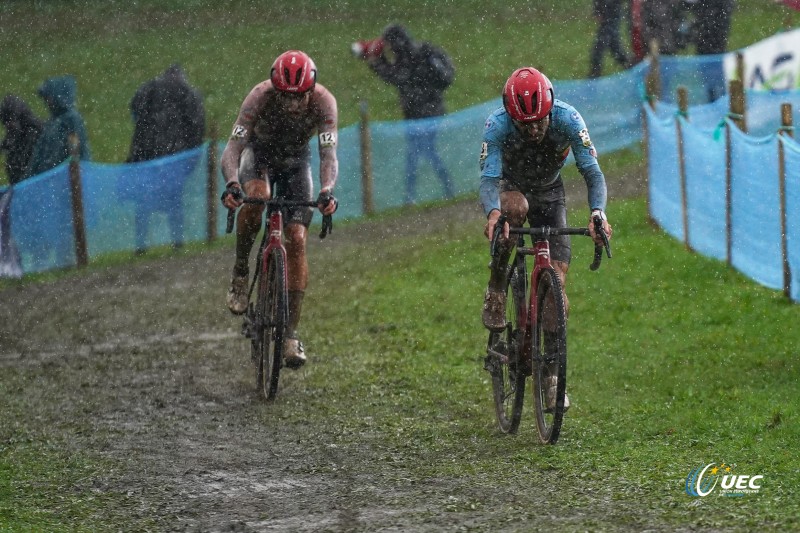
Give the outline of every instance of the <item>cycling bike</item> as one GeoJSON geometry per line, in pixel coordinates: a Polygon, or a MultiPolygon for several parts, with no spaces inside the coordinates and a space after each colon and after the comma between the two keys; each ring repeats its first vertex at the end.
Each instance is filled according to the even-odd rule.
{"type": "MultiPolygon", "coordinates": [[[[283,365],[283,341],[287,333],[286,328],[288,320],[288,303],[286,250],[283,241],[283,221],[285,209],[291,207],[317,207],[317,202],[289,200],[278,198],[267,200],[245,197],[243,203],[262,204],[266,206],[266,226],[256,258],[256,270],[248,294],[250,303],[244,315],[242,334],[251,341],[251,356],[256,372],[256,387],[263,392],[264,398],[269,401],[273,400],[277,394],[280,370],[283,365]],[[252,297],[254,289],[256,293],[255,304],[252,297]]],[[[332,215],[323,215],[321,240],[332,231],[332,215]]],[[[226,233],[232,233],[235,219],[235,210],[228,210],[226,233]]]]}
{"type": "MultiPolygon", "coordinates": [[[[491,375],[494,402],[499,428],[506,433],[516,433],[521,419],[526,379],[532,377],[537,428],[540,442],[554,444],[558,439],[563,419],[566,388],[567,346],[566,314],[560,278],[550,262],[549,237],[559,235],[590,235],[588,228],[554,228],[546,227],[510,228],[510,233],[517,236],[516,254],[507,271],[506,327],[502,332],[490,332],[485,360],[485,368],[491,375]],[[535,257],[534,266],[528,284],[526,258],[531,255],[535,257]],[[555,401],[551,398],[548,406],[548,391],[554,377],[556,381],[555,401]],[[534,243],[532,247],[525,247],[525,235],[529,235],[534,243]]],[[[604,245],[595,245],[594,261],[590,266],[590,270],[597,270],[601,263],[603,248],[611,259],[610,243],[602,228],[602,220],[595,219],[595,231],[603,237],[604,245]]],[[[507,218],[502,215],[496,225],[489,252],[494,260],[497,251],[497,241],[507,218]]]]}

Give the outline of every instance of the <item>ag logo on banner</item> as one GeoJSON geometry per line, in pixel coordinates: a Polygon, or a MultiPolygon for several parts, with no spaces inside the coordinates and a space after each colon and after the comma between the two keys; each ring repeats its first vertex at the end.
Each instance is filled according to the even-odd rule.
{"type": "MultiPolygon", "coordinates": [[[[788,90],[800,87],[800,28],[790,31],[781,33],[750,46],[741,51],[744,61],[744,89],[763,90],[788,90]]],[[[727,53],[723,59],[726,81],[737,79],[736,70],[736,57],[734,53],[727,53]]]]}

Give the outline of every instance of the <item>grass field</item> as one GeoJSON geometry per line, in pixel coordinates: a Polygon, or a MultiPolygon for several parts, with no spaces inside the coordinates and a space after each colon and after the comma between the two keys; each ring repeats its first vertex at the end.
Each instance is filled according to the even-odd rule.
{"type": "MultiPolygon", "coordinates": [[[[644,201],[636,199],[613,203],[614,257],[596,273],[589,272],[590,244],[576,241],[568,288],[571,301],[569,391],[573,403],[557,447],[536,446],[529,401],[518,436],[502,436],[495,427],[488,376],[481,368],[486,337],[479,314],[488,256],[478,219],[465,225],[375,241],[359,235],[404,216],[398,212],[339,227],[333,238],[353,230],[360,237],[312,256],[313,283],[304,312],[309,353],[322,355],[301,378],[288,376],[280,404],[236,406],[251,429],[280,427],[301,446],[325,448],[325,453],[299,461],[295,474],[341,475],[342,466],[327,455],[332,449],[350,457],[344,481],[363,491],[374,485],[392,493],[394,505],[411,513],[433,501],[440,515],[467,529],[482,515],[495,530],[622,531],[790,531],[800,529],[800,462],[797,457],[800,308],[713,260],[686,253],[684,247],[646,223],[644,201]],[[734,464],[737,475],[764,475],[761,492],[738,498],[688,496],[683,489],[690,470],[712,462],[734,464]]],[[[275,54],[290,46],[308,50],[321,66],[321,79],[339,98],[343,126],[355,121],[358,100],[369,99],[375,120],[399,118],[395,94],[348,55],[351,40],[375,35],[390,20],[406,20],[416,36],[440,43],[456,57],[459,75],[447,98],[452,110],[494,98],[507,73],[521,63],[535,63],[558,79],[583,78],[593,25],[588,2],[565,0],[556,8],[519,0],[496,5],[472,0],[432,2],[294,1],[290,12],[274,3],[185,1],[85,1],[0,3],[0,43],[7,67],[0,86],[37,104],[34,90],[46,76],[68,72],[78,75],[80,108],[87,119],[96,159],[111,162],[124,159],[131,131],[127,105],[137,85],[177,59],[205,95],[210,117],[227,129],[246,90],[262,79],[275,54]]],[[[129,313],[126,299],[100,314],[72,286],[106,275],[142,284],[165,274],[156,269],[136,279],[125,257],[78,272],[50,274],[0,287],[0,531],[170,530],[184,492],[169,500],[170,486],[107,484],[126,477],[140,456],[122,460],[109,451],[124,431],[94,434],[100,393],[110,403],[144,375],[171,385],[175,360],[201,371],[216,355],[179,345],[157,355],[136,347],[118,357],[91,353],[105,338],[96,331],[108,313],[141,337],[180,326],[215,333],[225,329],[213,304],[222,302],[211,271],[194,272],[205,288],[176,301],[159,294],[141,314],[129,313]],[[64,322],[41,324],[48,309],[30,309],[12,298],[23,292],[41,307],[59,308],[64,322]],[[21,353],[33,358],[64,353],[34,364],[7,354],[21,353]],[[161,305],[171,311],[179,326],[162,324],[161,305]],[[74,388],[81,400],[58,395],[74,388]]],[[[771,2],[739,0],[730,45],[736,49],[781,29],[786,11],[771,2]]],[[[211,374],[231,395],[252,386],[249,374],[233,364],[211,374]]],[[[207,393],[195,416],[211,429],[235,414],[203,419],[216,397],[207,393]]],[[[190,247],[187,256],[221,253],[227,273],[231,239],[205,249],[190,247]]],[[[632,150],[603,168],[637,166],[639,156],[632,150]]],[[[194,385],[177,382],[175,395],[190,404],[194,385]]],[[[108,286],[99,300],[113,300],[121,289],[108,286]]],[[[165,270],[170,259],[151,255],[147,260],[165,270]]],[[[582,210],[572,213],[574,224],[582,223],[582,210]]]]}
{"type": "MultiPolygon", "coordinates": [[[[588,1],[535,2],[512,0],[501,4],[476,0],[440,1],[398,0],[393,2],[296,0],[288,8],[285,2],[181,0],[127,2],[88,0],[38,0],[34,2],[11,1],[0,4],[0,42],[6,75],[0,79],[0,94],[13,93],[25,98],[41,116],[47,114],[35,90],[46,77],[68,73],[77,76],[79,108],[86,120],[94,158],[103,162],[122,162],[126,157],[132,131],[129,102],[138,85],[176,60],[184,65],[189,78],[204,94],[209,122],[217,124],[222,135],[226,135],[248,90],[265,78],[273,59],[286,48],[304,49],[317,61],[321,81],[337,96],[342,127],[357,122],[359,101],[368,100],[373,121],[401,118],[394,89],[380,81],[363,63],[351,57],[348,45],[356,39],[375,37],[388,22],[404,21],[415,37],[441,44],[452,56],[457,68],[456,80],[446,94],[449,110],[456,110],[496,98],[508,74],[522,64],[534,64],[554,79],[582,79],[588,70],[588,53],[595,26],[588,1]]],[[[782,29],[788,11],[773,2],[739,0],[730,40],[731,49],[747,46],[782,29]]],[[[608,59],[608,73],[617,69],[608,59]]]]}
{"type": "MultiPolygon", "coordinates": [[[[377,487],[392,493],[398,522],[432,503],[440,512],[422,520],[449,520],[447,530],[479,520],[477,530],[526,531],[550,522],[560,531],[610,530],[787,531],[800,528],[800,467],[795,448],[798,441],[798,309],[776,292],[759,287],[720,263],[687,253],[683,247],[645,222],[644,202],[635,200],[614,203],[614,257],[597,272],[589,272],[590,242],[575,242],[570,280],[569,393],[573,403],[557,446],[538,446],[529,401],[518,436],[505,436],[496,429],[487,374],[481,368],[486,336],[478,318],[488,255],[479,220],[445,230],[370,240],[371,225],[392,224],[397,215],[338,229],[358,237],[332,249],[315,245],[313,285],[306,300],[304,337],[315,364],[301,376],[284,374],[280,401],[271,406],[249,402],[203,424],[226,419],[225,431],[236,433],[237,419],[251,432],[265,431],[307,451],[301,463],[288,462],[295,476],[316,475],[362,490],[377,487]],[[711,463],[734,464],[737,475],[763,476],[760,493],[732,499],[717,493],[694,499],[683,491],[690,470],[711,463]]],[[[0,530],[169,529],[180,516],[163,513],[181,502],[168,499],[169,487],[151,491],[109,483],[133,467],[105,452],[126,434],[93,430],[103,408],[82,391],[118,395],[114,387],[132,385],[155,373],[168,384],[186,370],[165,370],[181,360],[196,377],[219,382],[199,398],[188,383],[177,389],[174,402],[197,404],[194,416],[173,423],[184,425],[210,408],[209,398],[235,397],[252,386],[250,373],[230,364],[204,378],[202,369],[220,354],[244,352],[244,343],[235,340],[236,350],[192,350],[190,345],[167,346],[162,353],[141,347],[114,357],[66,357],[32,366],[6,359],[0,394],[8,401],[0,415],[0,530]],[[77,449],[75,440],[93,442],[77,449]]],[[[42,330],[27,358],[61,348],[78,354],[106,341],[106,326],[133,335],[150,335],[211,322],[201,330],[214,335],[223,324],[207,312],[222,300],[210,273],[197,273],[197,289],[184,302],[167,303],[164,310],[132,315],[114,328],[114,320],[87,319],[93,334],[68,324],[42,330]],[[171,326],[169,315],[185,315],[189,304],[192,312],[171,326]]],[[[69,279],[38,288],[40,300],[70,294],[69,279]]],[[[92,316],[80,299],[70,298],[60,306],[65,316],[92,316]]],[[[93,267],[85,276],[126,277],[129,266],[93,267]]],[[[7,327],[0,339],[11,354],[35,339],[10,339],[7,327]]],[[[153,390],[127,410],[139,412],[164,393],[153,390]]],[[[20,317],[26,325],[37,314],[27,310],[20,317]]],[[[156,270],[161,278],[171,267],[164,261],[156,270]]],[[[138,304],[118,302],[123,313],[138,304]]],[[[148,301],[146,282],[136,291],[148,301]]],[[[573,223],[581,223],[583,210],[573,213],[573,223]]],[[[163,425],[155,411],[151,426],[163,425]]],[[[119,289],[98,287],[103,295],[119,289]]],[[[181,293],[168,285],[166,295],[181,293]]]]}
{"type": "MultiPolygon", "coordinates": [[[[469,235],[437,235],[409,242],[400,238],[379,253],[368,269],[358,258],[376,253],[370,244],[337,260],[338,267],[319,282],[334,288],[329,297],[343,305],[334,317],[316,309],[319,339],[351,349],[341,375],[327,376],[308,387],[335,387],[324,398],[371,398],[356,417],[389,421],[374,440],[389,450],[412,449],[423,458],[413,469],[415,475],[459,475],[490,485],[520,477],[544,475],[564,497],[564,507],[598,499],[608,502],[610,513],[624,524],[647,523],[637,512],[652,512],[652,523],[706,529],[765,530],[771,523],[786,531],[799,527],[800,464],[793,447],[800,437],[797,423],[800,333],[793,325],[800,311],[776,292],[760,288],[718,262],[687,254],[681,245],[647,225],[641,200],[615,203],[614,257],[595,273],[589,271],[591,244],[573,240],[574,257],[568,287],[571,301],[569,391],[575,407],[568,415],[562,439],[557,447],[536,447],[531,405],[527,403],[518,437],[499,437],[492,417],[489,380],[481,368],[485,336],[477,313],[488,275],[475,267],[487,261],[486,242],[469,235]],[[752,497],[692,499],[683,490],[690,469],[710,462],[736,464],[738,474],[765,475],[764,491],[752,497]],[[359,361],[360,373],[347,364],[349,357],[359,361]],[[435,458],[458,458],[445,466],[435,458]],[[361,291],[370,298],[354,298],[361,291]]],[[[335,402],[319,401],[311,411],[322,421],[353,415],[338,413],[335,402]]],[[[583,211],[572,223],[582,223],[583,211]]]]}

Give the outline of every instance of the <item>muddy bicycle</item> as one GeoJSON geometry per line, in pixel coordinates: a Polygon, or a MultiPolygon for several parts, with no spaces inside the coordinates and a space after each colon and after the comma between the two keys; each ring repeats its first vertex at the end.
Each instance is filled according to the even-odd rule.
{"type": "MultiPolygon", "coordinates": [[[[278,198],[267,200],[252,198],[244,198],[243,203],[262,204],[266,206],[266,225],[256,259],[255,274],[249,288],[248,297],[249,304],[244,316],[242,327],[242,334],[251,341],[251,359],[255,366],[257,389],[263,392],[264,398],[269,401],[273,400],[277,394],[280,371],[283,364],[283,342],[287,333],[286,329],[288,321],[288,279],[286,255],[283,233],[284,210],[291,207],[318,207],[317,201],[301,201],[278,198]],[[255,304],[252,297],[255,289],[256,295],[255,304]]],[[[323,215],[322,228],[319,237],[324,238],[332,229],[332,215],[323,215]]],[[[228,213],[226,233],[232,233],[236,211],[231,209],[228,213]]]]}
{"type": "MultiPolygon", "coordinates": [[[[516,433],[520,423],[527,377],[531,376],[537,429],[540,442],[554,444],[559,436],[565,410],[567,355],[566,311],[560,278],[550,261],[549,237],[559,235],[590,235],[588,228],[512,227],[509,233],[517,236],[516,255],[508,265],[506,292],[506,325],[504,331],[490,332],[484,366],[491,376],[494,404],[499,427],[504,433],[516,433]],[[534,266],[528,282],[526,260],[527,256],[535,256],[534,266]],[[525,235],[529,235],[533,243],[533,247],[525,247],[525,235]]],[[[607,257],[611,257],[610,245],[599,218],[595,220],[595,231],[603,238],[604,246],[596,245],[591,270],[598,270],[604,247],[607,257]]],[[[497,241],[507,220],[502,215],[496,225],[489,252],[494,259],[497,250],[497,241]]]]}

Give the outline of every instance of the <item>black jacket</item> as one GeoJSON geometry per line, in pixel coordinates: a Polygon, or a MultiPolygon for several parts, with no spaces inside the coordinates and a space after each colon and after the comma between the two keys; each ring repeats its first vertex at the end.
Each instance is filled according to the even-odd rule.
{"type": "Polygon", "coordinates": [[[0,104],[0,121],[6,129],[6,135],[0,146],[0,152],[5,153],[5,165],[9,183],[13,185],[24,179],[27,167],[35,144],[43,128],[43,121],[35,115],[27,104],[17,96],[7,95],[0,104]]]}
{"type": "Polygon", "coordinates": [[[205,131],[205,116],[202,98],[197,90],[189,85],[180,66],[172,65],[161,75],[141,85],[135,94],[130,104],[134,127],[128,162],[144,161],[172,154],[195,147],[202,144],[205,131]]]}
{"type": "Polygon", "coordinates": [[[449,57],[442,49],[427,42],[415,43],[402,25],[393,24],[383,32],[383,38],[391,48],[396,60],[391,64],[383,54],[370,66],[382,80],[397,87],[401,107],[405,119],[412,119],[430,117],[442,115],[446,112],[444,102],[444,91],[452,83],[455,72],[449,57]]]}

